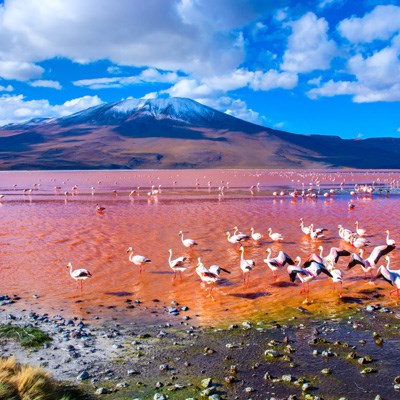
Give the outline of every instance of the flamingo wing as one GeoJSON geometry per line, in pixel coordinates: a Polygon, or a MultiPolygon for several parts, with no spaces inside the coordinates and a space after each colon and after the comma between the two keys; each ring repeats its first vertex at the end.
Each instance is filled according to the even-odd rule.
{"type": "Polygon", "coordinates": [[[365,263],[364,261],[358,254],[354,253],[351,256],[351,260],[347,267],[349,269],[353,268],[355,265],[359,264],[365,267],[365,263]]]}
{"type": "Polygon", "coordinates": [[[329,258],[333,259],[335,264],[336,264],[341,256],[350,256],[351,254],[349,251],[334,247],[330,249],[329,258]]]}
{"type": "Polygon", "coordinates": [[[303,268],[295,266],[289,265],[287,268],[288,274],[289,272],[290,281],[293,282],[295,281],[297,274],[306,275],[308,275],[306,271],[303,268]]]}
{"type": "Polygon", "coordinates": [[[393,286],[393,282],[391,274],[386,267],[382,265],[379,269],[376,278],[380,278],[381,277],[393,286]]]}
{"type": "Polygon", "coordinates": [[[371,253],[367,260],[369,261],[371,265],[375,265],[379,260],[381,257],[389,253],[393,250],[394,250],[396,246],[394,245],[388,245],[384,245],[376,246],[371,253]]]}

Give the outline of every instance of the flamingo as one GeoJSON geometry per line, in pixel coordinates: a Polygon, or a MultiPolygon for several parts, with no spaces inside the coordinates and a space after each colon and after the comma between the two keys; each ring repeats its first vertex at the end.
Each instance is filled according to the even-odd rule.
{"type": "Polygon", "coordinates": [[[301,229],[304,234],[309,235],[310,235],[310,231],[311,233],[310,227],[304,226],[303,218],[300,218],[301,223],[300,224],[301,229]]]}
{"type": "Polygon", "coordinates": [[[232,236],[228,230],[226,233],[227,238],[230,243],[234,244],[241,243],[239,242],[243,241],[247,239],[234,234],[232,236]]]}
{"type": "Polygon", "coordinates": [[[101,206],[98,204],[96,204],[96,209],[97,213],[101,214],[105,212],[105,207],[101,206]]]}
{"type": "Polygon", "coordinates": [[[308,298],[309,290],[309,282],[316,278],[320,273],[324,273],[332,278],[332,274],[327,270],[323,264],[315,261],[312,261],[308,267],[301,267],[301,258],[296,256],[295,262],[299,263],[296,265],[289,265],[287,268],[290,278],[291,282],[295,282],[297,276],[302,284],[302,288],[300,293],[305,292],[308,298]]]}
{"type": "Polygon", "coordinates": [[[240,240],[246,240],[250,239],[250,236],[242,232],[239,232],[239,229],[236,225],[234,228],[234,235],[235,235],[240,238],[242,239],[240,240]]]}
{"type": "Polygon", "coordinates": [[[151,262],[151,260],[141,255],[135,255],[133,254],[134,250],[132,246],[127,249],[127,253],[131,253],[129,255],[129,260],[134,264],[140,266],[140,273],[142,273],[143,269],[143,265],[151,262]]]}
{"type": "Polygon", "coordinates": [[[252,226],[251,231],[251,236],[254,241],[257,242],[261,241],[261,240],[263,236],[261,233],[254,232],[254,228],[252,226]]]}
{"type": "Polygon", "coordinates": [[[273,258],[270,258],[272,251],[269,247],[266,251],[268,253],[267,258],[263,260],[266,263],[273,273],[273,276],[276,281],[277,273],[277,269],[282,269],[286,264],[293,265],[295,264],[293,260],[287,254],[282,251],[279,252],[277,257],[273,258]]]}
{"type": "Polygon", "coordinates": [[[174,279],[176,278],[176,272],[178,271],[180,275],[180,276],[182,280],[182,272],[186,270],[187,268],[184,264],[187,259],[186,257],[179,257],[173,260],[172,259],[172,249],[169,249],[169,265],[170,267],[174,272],[173,280],[174,279]]]}
{"type": "Polygon", "coordinates": [[[181,240],[184,246],[188,248],[192,248],[196,245],[198,245],[198,243],[197,242],[193,240],[188,238],[186,239],[183,238],[183,231],[179,231],[179,235],[181,236],[181,240]]]}
{"type": "Polygon", "coordinates": [[[351,260],[347,268],[350,269],[354,267],[355,265],[360,264],[362,269],[365,274],[370,273],[372,280],[372,272],[380,258],[395,249],[395,245],[381,245],[375,247],[372,251],[369,257],[363,260],[363,256],[364,250],[362,249],[359,250],[359,254],[353,253],[351,256],[351,260]]]}
{"type": "Polygon", "coordinates": [[[212,298],[212,291],[215,287],[215,283],[219,280],[219,276],[215,273],[208,270],[201,261],[201,260],[200,256],[198,259],[198,263],[196,268],[196,272],[199,276],[203,284],[208,285],[210,285],[209,294],[212,298]]]}
{"type": "Polygon", "coordinates": [[[395,243],[395,240],[389,238],[389,230],[386,230],[385,233],[387,234],[386,239],[386,244],[389,245],[393,245],[394,247],[395,243]]]}
{"type": "Polygon", "coordinates": [[[72,264],[70,261],[67,266],[67,268],[69,268],[70,275],[76,282],[80,281],[80,288],[82,292],[83,279],[84,280],[85,280],[92,277],[92,274],[86,269],[80,269],[72,270],[72,264]]]}
{"type": "Polygon", "coordinates": [[[243,282],[245,285],[248,284],[250,272],[255,265],[255,263],[253,260],[249,259],[244,259],[244,248],[242,245],[240,248],[241,254],[240,263],[240,267],[243,273],[243,282]]]}
{"type": "Polygon", "coordinates": [[[217,265],[212,265],[209,267],[209,271],[212,273],[213,273],[219,277],[221,273],[221,271],[225,272],[229,274],[230,274],[230,271],[223,268],[217,265]]]}
{"type": "Polygon", "coordinates": [[[268,231],[269,237],[274,241],[280,241],[284,240],[283,236],[279,233],[274,233],[272,232],[272,228],[269,228],[268,231]]]}
{"type": "Polygon", "coordinates": [[[317,263],[321,263],[330,271],[331,271],[341,256],[350,256],[351,254],[349,251],[334,247],[331,248],[330,251],[327,256],[323,257],[323,246],[319,246],[317,250],[320,250],[320,254],[318,255],[314,253],[309,258],[305,263],[304,265],[305,267],[309,266],[312,261],[316,261],[317,263]]]}
{"type": "Polygon", "coordinates": [[[378,271],[377,278],[381,277],[392,285],[396,286],[396,289],[390,292],[389,294],[390,296],[395,293],[396,293],[397,297],[397,301],[399,301],[400,281],[400,270],[390,270],[389,265],[390,267],[390,260],[389,256],[386,256],[385,258],[387,262],[386,266],[383,265],[379,267],[378,271]]]}
{"type": "Polygon", "coordinates": [[[357,220],[355,223],[356,228],[356,232],[358,236],[362,237],[366,235],[366,230],[364,229],[359,228],[359,224],[357,220]]]}

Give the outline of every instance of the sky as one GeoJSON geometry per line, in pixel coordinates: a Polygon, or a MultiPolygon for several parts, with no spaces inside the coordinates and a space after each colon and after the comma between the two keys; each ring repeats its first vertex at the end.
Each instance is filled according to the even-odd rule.
{"type": "Polygon", "coordinates": [[[400,2],[377,0],[60,0],[0,0],[0,126],[29,120],[33,118],[65,116],[96,105],[131,98],[187,97],[236,117],[265,126],[301,134],[324,134],[359,140],[374,137],[400,137],[400,2]]]}

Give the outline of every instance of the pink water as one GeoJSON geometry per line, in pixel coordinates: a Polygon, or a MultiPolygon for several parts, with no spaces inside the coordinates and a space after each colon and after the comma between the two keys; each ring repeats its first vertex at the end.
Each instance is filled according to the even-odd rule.
{"type": "MultiPolygon", "coordinates": [[[[21,305],[35,307],[43,312],[56,313],[61,310],[67,314],[89,318],[96,315],[106,318],[116,316],[126,319],[143,318],[143,307],[159,307],[160,312],[173,301],[190,307],[188,315],[195,316],[200,323],[225,323],[267,314],[271,318],[279,319],[296,313],[296,307],[303,306],[304,296],[299,293],[301,286],[290,284],[287,271],[280,271],[278,281],[274,283],[271,272],[263,261],[267,247],[271,247],[273,257],[282,249],[294,259],[297,255],[304,259],[321,245],[327,250],[333,246],[340,246],[354,252],[354,248],[340,240],[337,233],[338,223],[353,230],[355,221],[368,231],[370,243],[367,253],[375,246],[385,243],[385,230],[390,229],[392,239],[400,238],[399,217],[400,198],[398,186],[400,171],[368,171],[314,171],[212,170],[190,171],[0,172],[0,194],[5,195],[0,204],[0,294],[17,294],[22,297],[21,305]],[[227,242],[225,233],[236,225],[248,234],[251,227],[265,235],[261,246],[250,242],[245,247],[245,256],[257,262],[247,287],[243,287],[237,247],[227,242]],[[195,271],[198,256],[206,266],[217,264],[231,271],[216,287],[213,300],[207,296],[195,271]],[[189,268],[182,279],[172,280],[173,275],[168,265],[168,248],[173,250],[173,257],[184,255],[190,257],[189,268]],[[349,211],[347,206],[354,183],[374,183],[376,187],[374,196],[353,198],[356,209],[349,211]],[[318,199],[273,198],[272,191],[304,190],[310,187],[321,192],[318,199]],[[325,238],[314,242],[300,231],[299,222],[301,217],[309,224],[329,229],[325,238]],[[75,268],[87,268],[94,276],[85,282],[81,293],[65,266],[70,260],[75,268]],[[136,254],[141,254],[151,259],[143,274],[129,261],[126,249],[133,245],[136,254]],[[193,253],[184,248],[177,233],[182,230],[199,244],[193,253]],[[266,234],[269,227],[284,235],[283,243],[273,243],[266,234]],[[135,308],[126,310],[126,299],[140,299],[143,303],[135,308]],[[147,196],[151,186],[162,185],[159,196],[147,196]],[[336,188],[338,194],[326,199],[321,195],[329,188],[336,188]],[[107,209],[104,214],[96,213],[96,203],[107,209]],[[132,189],[138,190],[135,196],[128,196],[132,189]],[[248,188],[259,183],[259,190],[248,188]],[[390,195],[386,197],[386,188],[390,188],[390,195]],[[223,194],[217,189],[225,186],[223,194]],[[378,187],[384,188],[379,196],[378,187]],[[72,195],[75,184],[77,193],[72,195]]],[[[358,267],[346,272],[347,258],[338,263],[344,274],[343,299],[333,290],[330,278],[322,277],[311,283],[310,304],[306,306],[311,312],[335,314],[341,310],[375,301],[395,307],[394,300],[387,297],[391,287],[381,280],[370,283],[358,267]],[[374,300],[376,294],[384,296],[374,300]]],[[[400,259],[396,250],[390,254],[394,270],[400,259]]]]}

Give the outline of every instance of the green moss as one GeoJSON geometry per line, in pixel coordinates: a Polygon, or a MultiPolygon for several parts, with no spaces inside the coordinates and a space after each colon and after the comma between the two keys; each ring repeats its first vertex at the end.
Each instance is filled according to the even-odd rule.
{"type": "Polygon", "coordinates": [[[35,328],[23,328],[9,324],[7,325],[0,325],[0,337],[6,338],[10,338],[20,342],[23,347],[37,347],[42,345],[48,342],[52,339],[45,333],[39,329],[35,328]]]}

